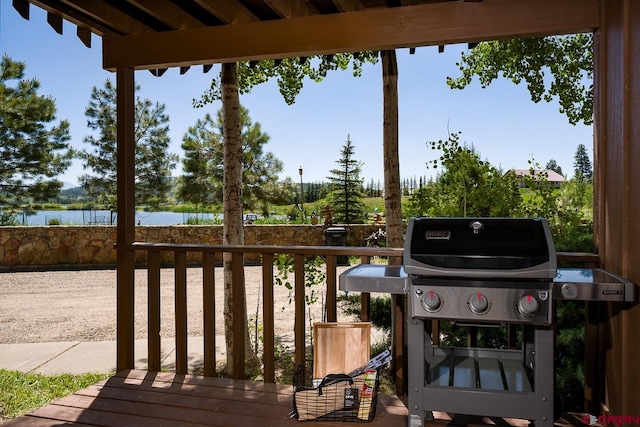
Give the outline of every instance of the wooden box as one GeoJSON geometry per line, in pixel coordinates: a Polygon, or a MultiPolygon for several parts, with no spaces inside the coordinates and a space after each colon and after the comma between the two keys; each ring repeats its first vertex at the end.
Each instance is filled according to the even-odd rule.
{"type": "Polygon", "coordinates": [[[365,364],[370,358],[371,324],[367,322],[331,322],[327,323],[315,323],[313,328],[314,340],[314,355],[313,378],[322,378],[328,374],[348,373],[365,364]]]}

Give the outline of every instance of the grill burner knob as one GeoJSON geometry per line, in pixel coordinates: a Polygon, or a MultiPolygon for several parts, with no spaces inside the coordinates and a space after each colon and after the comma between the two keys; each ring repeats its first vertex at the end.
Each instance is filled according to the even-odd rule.
{"type": "Polygon", "coordinates": [[[486,312],[489,308],[489,302],[486,296],[481,293],[477,293],[472,296],[469,300],[469,307],[471,311],[475,314],[482,314],[486,312]]]}
{"type": "Polygon", "coordinates": [[[432,291],[427,291],[422,298],[422,304],[425,309],[430,312],[434,312],[440,309],[441,305],[442,305],[442,301],[440,297],[436,292],[432,291]]]}
{"type": "Polygon", "coordinates": [[[533,317],[539,312],[540,306],[539,301],[532,295],[528,294],[523,296],[518,300],[517,309],[519,313],[523,316],[528,317],[533,317]]]}

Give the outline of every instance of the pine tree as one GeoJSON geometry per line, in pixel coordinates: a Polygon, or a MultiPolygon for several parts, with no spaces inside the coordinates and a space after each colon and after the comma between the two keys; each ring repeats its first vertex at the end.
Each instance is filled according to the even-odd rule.
{"type": "Polygon", "coordinates": [[[182,161],[183,174],[178,179],[177,197],[181,200],[195,205],[210,206],[216,202],[221,203],[216,193],[214,184],[211,179],[214,173],[212,168],[221,167],[211,161],[214,157],[212,139],[221,138],[217,133],[213,132],[215,126],[210,115],[206,114],[204,118],[197,120],[196,124],[188,128],[187,132],[183,137],[182,147],[184,154],[182,161]]]}
{"type": "MultiPolygon", "coordinates": [[[[176,166],[177,156],[168,152],[170,140],[168,135],[169,127],[169,118],[165,113],[165,106],[156,102],[155,106],[150,100],[143,100],[137,97],[135,107],[136,126],[135,144],[136,203],[148,205],[155,208],[166,201],[172,185],[171,170],[176,166]]],[[[107,208],[112,209],[116,208],[116,146],[117,142],[116,87],[111,81],[107,79],[103,89],[93,88],[88,106],[85,111],[89,128],[98,134],[85,137],[83,142],[90,145],[92,149],[84,149],[77,154],[85,161],[84,168],[92,170],[92,174],[84,174],[79,178],[81,186],[107,208]]]]}
{"type": "Polygon", "coordinates": [[[61,121],[58,125],[54,125],[56,109],[55,102],[52,98],[36,94],[41,85],[37,79],[24,79],[25,63],[14,61],[5,55],[0,63],[0,205],[17,206],[34,201],[43,202],[56,197],[63,183],[54,178],[69,166],[72,152],[67,142],[70,138],[69,133],[69,125],[67,121],[61,121]]]}
{"type": "MultiPolygon", "coordinates": [[[[182,146],[185,152],[183,163],[184,175],[180,178],[179,197],[192,203],[210,204],[215,202],[222,203],[223,179],[223,132],[224,118],[220,109],[215,120],[208,114],[202,119],[197,120],[196,124],[190,128],[183,138],[182,146]]],[[[252,121],[246,108],[241,107],[242,174],[243,190],[243,207],[248,210],[255,210],[273,201],[278,193],[271,190],[277,182],[278,174],[282,169],[282,162],[270,152],[265,152],[263,147],[269,140],[268,134],[262,132],[260,124],[252,121]]],[[[309,197],[309,186],[305,185],[305,198],[309,197]]]]}
{"type": "Polygon", "coordinates": [[[562,169],[557,163],[554,159],[551,159],[546,165],[545,169],[554,171],[560,175],[563,175],[563,173],[562,169]]]}
{"type": "Polygon", "coordinates": [[[592,183],[593,177],[593,172],[592,165],[587,152],[586,147],[581,143],[577,148],[576,153],[574,159],[574,178],[581,182],[592,183]]]}
{"type": "Polygon", "coordinates": [[[360,177],[362,163],[354,159],[354,147],[348,134],[346,142],[341,151],[341,158],[336,161],[338,167],[329,171],[331,175],[327,177],[329,179],[331,190],[329,197],[330,202],[335,210],[334,217],[337,223],[352,224],[364,223],[366,209],[362,200],[363,196],[361,189],[363,180],[360,177]]]}

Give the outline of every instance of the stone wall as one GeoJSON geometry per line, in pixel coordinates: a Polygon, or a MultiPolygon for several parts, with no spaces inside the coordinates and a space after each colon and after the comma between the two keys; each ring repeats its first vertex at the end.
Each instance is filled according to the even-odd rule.
{"type": "MultiPolygon", "coordinates": [[[[28,269],[107,267],[114,267],[116,263],[116,253],[114,246],[116,239],[116,226],[44,226],[42,227],[0,227],[0,271],[28,269]]],[[[325,227],[320,225],[247,225],[245,229],[245,245],[304,246],[325,246],[325,227]]],[[[171,226],[137,226],[136,231],[136,240],[151,243],[189,243],[218,245],[222,244],[222,226],[208,226],[175,225],[171,226]]],[[[375,225],[347,225],[346,246],[365,246],[367,237],[383,226],[375,225]]],[[[163,253],[162,258],[163,264],[172,264],[173,253],[163,253]]],[[[187,260],[191,263],[200,263],[200,254],[190,253],[187,260]]],[[[138,252],[136,263],[144,263],[146,260],[144,252],[138,252]]],[[[259,255],[247,256],[247,262],[257,261],[259,255]]]]}

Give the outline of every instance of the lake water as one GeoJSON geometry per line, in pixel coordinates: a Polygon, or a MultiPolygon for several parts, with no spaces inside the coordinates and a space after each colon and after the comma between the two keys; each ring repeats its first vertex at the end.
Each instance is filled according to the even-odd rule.
{"type": "MultiPolygon", "coordinates": [[[[30,226],[40,226],[47,225],[51,219],[57,219],[63,225],[109,225],[111,222],[111,215],[109,211],[105,210],[88,210],[80,211],[76,210],[64,211],[50,211],[44,210],[38,211],[32,215],[27,215],[17,214],[17,221],[30,226]]],[[[155,212],[136,211],[136,223],[143,225],[166,225],[185,224],[191,218],[197,218],[195,213],[155,212]]],[[[222,214],[199,213],[197,217],[200,220],[204,219],[210,221],[217,219],[222,220],[222,214]]],[[[113,220],[114,225],[117,221],[117,214],[114,213],[113,220]]]]}

